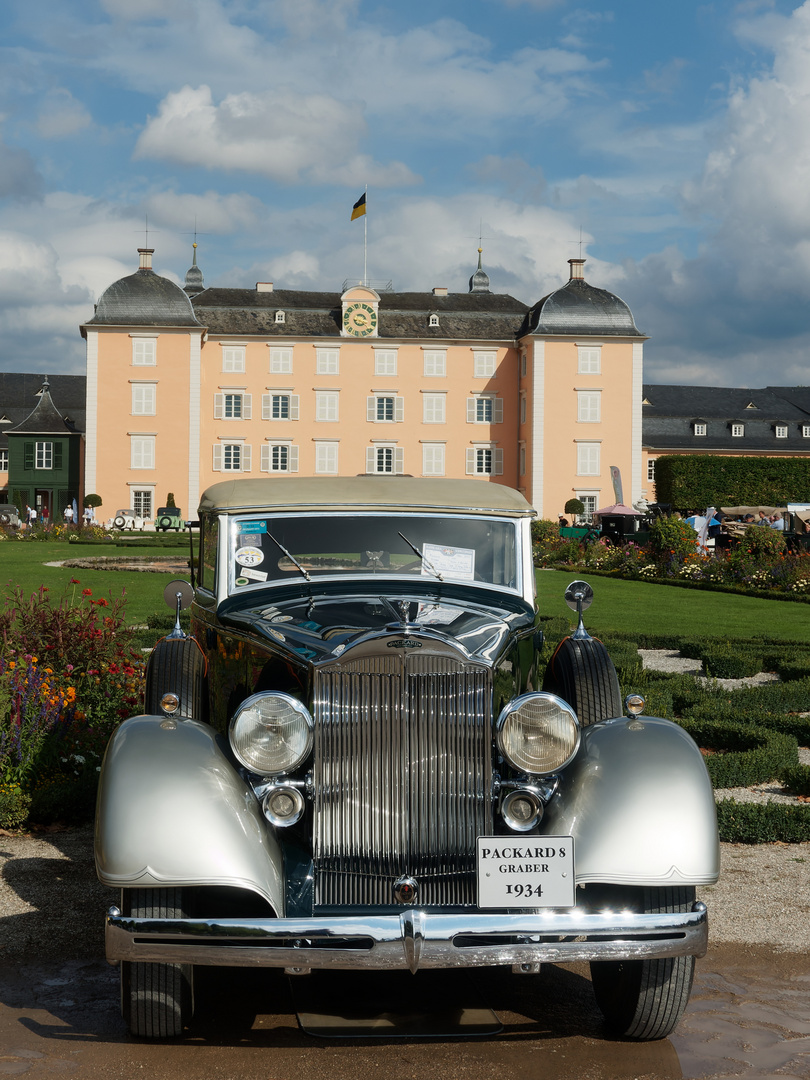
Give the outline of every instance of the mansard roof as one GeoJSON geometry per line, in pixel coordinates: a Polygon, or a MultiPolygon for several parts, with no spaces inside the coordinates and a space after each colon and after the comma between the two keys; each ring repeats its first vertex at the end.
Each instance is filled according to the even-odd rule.
{"type": "Polygon", "coordinates": [[[170,280],[157,274],[150,268],[141,268],[134,273],[115,282],[103,292],[96,305],[94,316],[88,321],[87,326],[107,325],[112,326],[196,327],[200,325],[195,317],[189,297],[183,289],[170,280]]]}
{"type": "Polygon", "coordinates": [[[582,335],[604,337],[644,337],[635,326],[632,314],[627,304],[611,292],[594,287],[581,278],[572,278],[561,288],[542,298],[530,311],[528,333],[540,335],[582,335]]]}
{"type": "Polygon", "coordinates": [[[35,406],[21,423],[14,427],[9,429],[8,434],[66,435],[75,433],[75,425],[66,421],[60,410],[57,409],[51,397],[49,382],[47,378],[41,385],[41,393],[35,406]]]}
{"type": "MultiPolygon", "coordinates": [[[[31,417],[40,399],[39,395],[43,385],[43,376],[38,374],[0,372],[0,448],[7,445],[7,433],[16,429],[31,417]]],[[[86,376],[53,374],[48,376],[51,402],[64,424],[58,431],[83,431],[85,427],[86,405],[86,376]]]]}

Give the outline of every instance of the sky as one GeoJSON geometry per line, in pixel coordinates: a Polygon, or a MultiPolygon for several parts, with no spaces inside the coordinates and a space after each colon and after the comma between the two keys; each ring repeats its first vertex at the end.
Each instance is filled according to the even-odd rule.
{"type": "Polygon", "coordinates": [[[480,242],[492,289],[531,304],[568,280],[568,258],[584,256],[586,280],[625,299],[645,335],[645,382],[748,387],[806,384],[810,352],[810,1],[777,0],[653,3],[648,0],[409,0],[408,4],[362,0],[4,0],[0,7],[0,371],[84,374],[84,343],[78,330],[107,286],[138,268],[137,247],[154,247],[154,270],[182,284],[196,233],[198,262],[209,286],[253,287],[260,280],[285,288],[340,291],[344,280],[363,277],[363,219],[350,221],[351,206],[368,187],[368,277],[403,290],[467,290],[480,242]]]}

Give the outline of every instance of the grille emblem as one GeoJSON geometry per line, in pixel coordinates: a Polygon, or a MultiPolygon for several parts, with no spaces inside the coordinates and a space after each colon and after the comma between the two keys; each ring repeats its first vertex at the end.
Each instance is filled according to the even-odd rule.
{"type": "Polygon", "coordinates": [[[409,639],[393,639],[387,643],[387,647],[394,647],[412,649],[421,648],[423,643],[409,639]]]}
{"type": "Polygon", "coordinates": [[[418,883],[413,877],[405,876],[395,880],[393,887],[395,900],[399,903],[404,904],[412,904],[416,903],[419,889],[418,883]]]}

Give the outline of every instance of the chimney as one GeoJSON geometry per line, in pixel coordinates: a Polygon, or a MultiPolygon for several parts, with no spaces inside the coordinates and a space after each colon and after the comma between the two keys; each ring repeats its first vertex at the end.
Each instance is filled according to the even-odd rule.
{"type": "Polygon", "coordinates": [[[273,292],[274,288],[273,282],[257,282],[256,287],[256,292],[273,292]]]}
{"type": "Polygon", "coordinates": [[[154,249],[144,248],[139,248],[138,251],[140,258],[139,270],[152,270],[152,256],[154,252],[154,249]]]}
{"type": "Polygon", "coordinates": [[[448,296],[448,287],[434,287],[432,291],[434,296],[448,296]]]}
{"type": "Polygon", "coordinates": [[[568,260],[570,268],[570,276],[569,280],[584,280],[584,275],[583,268],[586,260],[581,258],[573,258],[568,260]]]}

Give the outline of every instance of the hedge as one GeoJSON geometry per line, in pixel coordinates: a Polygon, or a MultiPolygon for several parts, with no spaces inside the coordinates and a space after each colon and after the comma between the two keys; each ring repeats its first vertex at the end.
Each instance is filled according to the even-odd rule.
{"type": "Polygon", "coordinates": [[[723,799],[716,804],[720,840],[729,843],[759,844],[766,843],[802,843],[810,841],[810,806],[792,806],[775,804],[739,803],[732,799],[723,799]]]}
{"type": "Polygon", "coordinates": [[[783,506],[790,502],[810,502],[810,474],[805,460],[792,458],[733,457],[716,455],[661,455],[656,460],[656,496],[659,502],[669,503],[679,509],[703,509],[712,505],[718,508],[722,506],[751,505],[783,506]]]}
{"type": "Polygon", "coordinates": [[[779,777],[785,769],[798,764],[798,749],[795,737],[752,725],[742,725],[719,721],[682,718],[676,722],[687,731],[702,749],[721,751],[704,758],[714,788],[746,787],[779,777]]]}

